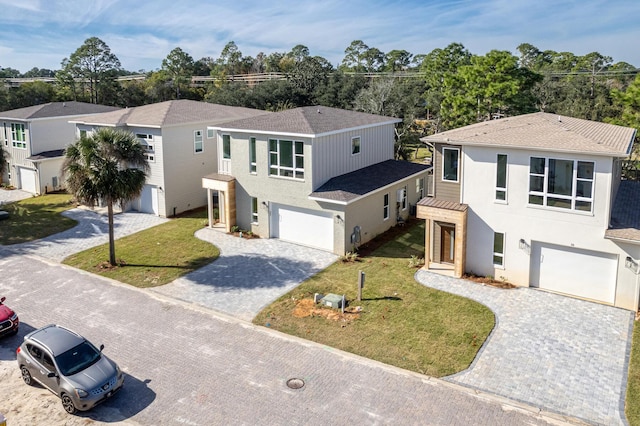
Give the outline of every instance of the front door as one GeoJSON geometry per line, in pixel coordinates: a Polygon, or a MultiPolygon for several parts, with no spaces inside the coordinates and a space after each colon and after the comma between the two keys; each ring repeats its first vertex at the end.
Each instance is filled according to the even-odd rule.
{"type": "Polygon", "coordinates": [[[444,263],[454,264],[455,242],[455,226],[447,225],[441,225],[441,262],[444,263]]]}

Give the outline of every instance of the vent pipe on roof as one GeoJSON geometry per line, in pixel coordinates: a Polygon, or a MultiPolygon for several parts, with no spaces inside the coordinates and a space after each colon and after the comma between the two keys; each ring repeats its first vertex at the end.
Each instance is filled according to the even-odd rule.
{"type": "Polygon", "coordinates": [[[562,122],[562,120],[561,116],[559,116],[557,117],[558,121],[558,122],[562,122]]]}

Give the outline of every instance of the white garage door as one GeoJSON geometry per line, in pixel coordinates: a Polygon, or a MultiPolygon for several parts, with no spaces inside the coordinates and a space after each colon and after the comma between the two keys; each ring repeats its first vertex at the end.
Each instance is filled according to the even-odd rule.
{"type": "Polygon", "coordinates": [[[617,255],[613,254],[579,249],[569,247],[538,243],[534,243],[532,249],[531,286],[606,303],[613,304],[615,300],[615,294],[617,270],[617,255]]]}
{"type": "Polygon", "coordinates": [[[272,208],[271,217],[271,237],[278,238],[287,241],[307,246],[329,251],[333,252],[333,214],[274,204],[272,208]]]}
{"type": "Polygon", "coordinates": [[[158,187],[151,185],[145,185],[142,192],[139,200],[139,204],[138,211],[146,213],[151,213],[157,215],[159,214],[158,203],[158,187]]]}
{"type": "Polygon", "coordinates": [[[36,185],[36,171],[22,167],[18,167],[19,171],[20,189],[33,193],[38,193],[36,185]]]}

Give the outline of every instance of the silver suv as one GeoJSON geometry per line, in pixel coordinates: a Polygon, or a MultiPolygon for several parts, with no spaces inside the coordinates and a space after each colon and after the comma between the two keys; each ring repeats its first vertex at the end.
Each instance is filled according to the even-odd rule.
{"type": "Polygon", "coordinates": [[[102,353],[104,345],[98,349],[83,337],[69,329],[56,325],[48,325],[26,335],[22,344],[16,351],[18,364],[24,381],[27,385],[33,385],[35,380],[60,397],[63,407],[68,413],[73,414],[78,410],[86,411],[110,397],[123,386],[124,377],[119,367],[102,353]]]}

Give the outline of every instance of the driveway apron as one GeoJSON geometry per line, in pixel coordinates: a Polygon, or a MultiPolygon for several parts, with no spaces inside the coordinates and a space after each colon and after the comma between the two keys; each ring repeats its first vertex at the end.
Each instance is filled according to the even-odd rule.
{"type": "Polygon", "coordinates": [[[219,311],[250,322],[260,310],[310,277],[324,269],[339,258],[334,254],[285,242],[277,239],[241,238],[216,230],[205,228],[196,232],[196,237],[213,244],[220,249],[220,257],[213,262],[164,286],[153,288],[153,291],[219,311]]]}
{"type": "Polygon", "coordinates": [[[443,276],[422,270],[414,276],[423,285],[473,299],[489,307],[495,314],[497,324],[469,369],[445,378],[445,380],[503,396],[561,414],[573,416],[591,423],[612,425],[625,424],[624,403],[634,316],[632,312],[529,288],[501,289],[443,276]]]}
{"type": "MultiPolygon", "coordinates": [[[[104,244],[108,242],[108,217],[91,210],[76,208],[62,212],[62,215],[75,220],[79,223],[74,227],[65,231],[35,241],[7,246],[2,246],[5,250],[18,254],[26,254],[39,256],[53,261],[60,262],[70,255],[104,244]]],[[[114,235],[116,239],[135,233],[167,221],[169,220],[145,213],[127,212],[114,215],[114,235]]]]}

